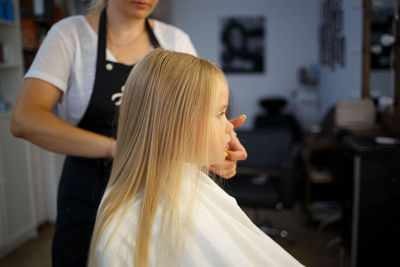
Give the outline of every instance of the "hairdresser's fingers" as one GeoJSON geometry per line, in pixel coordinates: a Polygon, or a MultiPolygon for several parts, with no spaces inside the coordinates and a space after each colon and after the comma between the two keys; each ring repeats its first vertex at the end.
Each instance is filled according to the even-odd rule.
{"type": "Polygon", "coordinates": [[[231,178],[236,175],[236,161],[226,160],[222,163],[217,165],[213,165],[209,167],[209,169],[223,178],[227,179],[231,178]]]}
{"type": "Polygon", "coordinates": [[[246,121],[247,117],[247,116],[243,114],[244,115],[241,115],[229,121],[233,124],[234,128],[238,128],[239,127],[246,121]]]}
{"type": "Polygon", "coordinates": [[[219,164],[218,166],[214,166],[210,167],[210,170],[214,172],[220,176],[227,179],[232,177],[236,175],[237,161],[240,160],[245,160],[247,157],[247,153],[245,149],[240,142],[236,136],[237,135],[233,135],[229,144],[229,148],[227,152],[227,156],[223,163],[219,164]]]}
{"type": "MultiPolygon", "coordinates": [[[[227,179],[231,178],[236,175],[237,161],[240,160],[245,160],[247,157],[247,153],[245,149],[238,139],[236,135],[232,134],[230,142],[228,144],[229,148],[227,152],[227,156],[225,160],[221,164],[217,165],[212,165],[209,169],[217,174],[222,177],[227,179]]],[[[239,127],[244,123],[246,119],[246,115],[242,115],[230,121],[235,128],[239,127]]]]}
{"type": "Polygon", "coordinates": [[[236,135],[233,135],[229,143],[228,144],[229,148],[227,152],[228,154],[227,158],[230,160],[234,161],[245,160],[247,157],[248,156],[246,150],[240,142],[236,135]]]}

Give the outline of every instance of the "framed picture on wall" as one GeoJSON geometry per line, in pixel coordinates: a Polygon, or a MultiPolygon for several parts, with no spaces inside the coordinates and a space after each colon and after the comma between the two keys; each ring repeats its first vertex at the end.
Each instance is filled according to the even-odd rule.
{"type": "Polygon", "coordinates": [[[326,49],[327,57],[327,63],[332,70],[336,69],[335,68],[335,55],[334,42],[330,42],[327,46],[327,51],[326,49]]]}
{"type": "Polygon", "coordinates": [[[335,32],[336,34],[341,32],[343,29],[343,11],[340,9],[338,9],[335,13],[335,32]]]}
{"type": "Polygon", "coordinates": [[[222,70],[227,73],[260,73],[265,72],[266,69],[264,65],[265,59],[265,26],[266,22],[264,16],[251,16],[247,17],[226,17],[220,19],[221,30],[220,33],[221,46],[220,57],[222,65],[222,70]]]}
{"type": "Polygon", "coordinates": [[[329,24],[329,41],[333,41],[335,37],[336,33],[336,12],[332,10],[330,11],[329,24]]]}
{"type": "Polygon", "coordinates": [[[345,66],[346,52],[345,37],[342,36],[340,39],[339,43],[340,49],[340,63],[341,67],[344,67],[345,66]]]}
{"type": "Polygon", "coordinates": [[[328,23],[324,23],[322,26],[322,40],[321,40],[324,45],[326,45],[329,41],[329,25],[328,23]]]}
{"type": "Polygon", "coordinates": [[[346,53],[345,52],[345,39],[343,36],[344,19],[342,6],[343,4],[342,0],[322,0],[321,3],[321,20],[319,28],[320,61],[321,65],[328,65],[333,71],[337,65],[344,66],[346,53]]]}
{"type": "Polygon", "coordinates": [[[328,19],[329,15],[329,2],[326,0],[325,0],[322,5],[322,9],[323,19],[326,19],[324,20],[328,19]]]}
{"type": "Polygon", "coordinates": [[[325,45],[321,45],[320,48],[320,63],[321,65],[325,65],[328,63],[327,54],[328,56],[327,51],[327,46],[325,45]]]}
{"type": "Polygon", "coordinates": [[[336,38],[334,42],[334,55],[335,59],[334,60],[336,64],[340,64],[341,58],[341,38],[336,38]]]}
{"type": "Polygon", "coordinates": [[[325,0],[324,2],[322,2],[320,11],[321,17],[321,21],[325,20],[327,18],[326,7],[327,4],[325,0]]]}

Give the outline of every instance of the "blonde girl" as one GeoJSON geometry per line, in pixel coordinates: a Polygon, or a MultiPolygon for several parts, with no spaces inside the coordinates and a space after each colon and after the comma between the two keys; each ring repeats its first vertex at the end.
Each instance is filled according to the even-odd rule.
{"type": "Polygon", "coordinates": [[[188,54],[156,49],[143,58],[133,69],[127,80],[119,117],[116,152],[109,183],[98,212],[89,255],[89,266],[284,266],[300,266],[298,262],[277,245],[253,224],[240,209],[233,198],[226,194],[207,174],[210,164],[219,164],[224,161],[228,145],[233,135],[233,127],[226,117],[226,110],[228,106],[228,90],[227,83],[222,72],[208,61],[188,54]]]}
{"type": "MultiPolygon", "coordinates": [[[[149,17],[158,4],[158,0],[91,0],[93,11],[87,14],[67,17],[54,24],[49,31],[24,78],[23,84],[13,110],[11,125],[11,131],[14,136],[25,139],[47,150],[66,155],[58,187],[57,202],[57,215],[52,247],[52,267],[82,267],[86,266],[90,241],[95,221],[96,212],[109,178],[116,145],[115,134],[115,114],[118,110],[128,75],[135,64],[150,51],[157,47],[196,55],[196,51],[188,34],[176,27],[149,17]]],[[[237,138],[233,138],[229,146],[228,157],[221,166],[211,166],[211,170],[226,178],[234,177],[236,170],[236,162],[248,156],[237,138]]],[[[246,118],[239,117],[232,120],[236,128],[242,124],[246,118]]]]}

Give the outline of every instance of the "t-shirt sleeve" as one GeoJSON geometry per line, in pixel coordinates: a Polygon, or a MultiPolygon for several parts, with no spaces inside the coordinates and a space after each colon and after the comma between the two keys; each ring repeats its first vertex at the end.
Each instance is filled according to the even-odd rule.
{"type": "Polygon", "coordinates": [[[49,31],[38,51],[32,64],[25,76],[25,78],[36,78],[47,82],[55,86],[64,92],[67,92],[68,84],[71,74],[74,50],[75,48],[69,34],[65,32],[65,23],[56,23],[49,31]]]}
{"type": "Polygon", "coordinates": [[[182,30],[174,26],[158,21],[156,21],[157,25],[155,28],[155,33],[157,38],[160,42],[161,46],[165,49],[174,51],[188,53],[197,56],[197,53],[188,34],[182,30]]]}
{"type": "Polygon", "coordinates": [[[184,36],[182,44],[182,51],[193,55],[197,56],[197,52],[189,36],[185,33],[184,36]]]}

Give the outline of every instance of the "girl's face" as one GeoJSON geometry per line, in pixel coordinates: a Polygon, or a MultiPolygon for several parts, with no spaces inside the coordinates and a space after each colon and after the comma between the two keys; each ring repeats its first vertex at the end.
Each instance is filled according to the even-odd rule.
{"type": "Polygon", "coordinates": [[[211,119],[213,124],[214,134],[211,141],[209,148],[210,154],[208,155],[210,160],[210,164],[221,163],[225,158],[225,153],[228,149],[228,143],[230,142],[231,136],[233,132],[233,126],[227,118],[226,114],[228,106],[229,93],[228,88],[226,83],[221,83],[217,90],[216,101],[214,108],[213,116],[211,119]]]}
{"type": "Polygon", "coordinates": [[[132,18],[141,19],[143,19],[149,16],[156,6],[158,2],[158,0],[109,0],[108,2],[109,6],[114,5],[121,14],[123,14],[132,18]]]}

